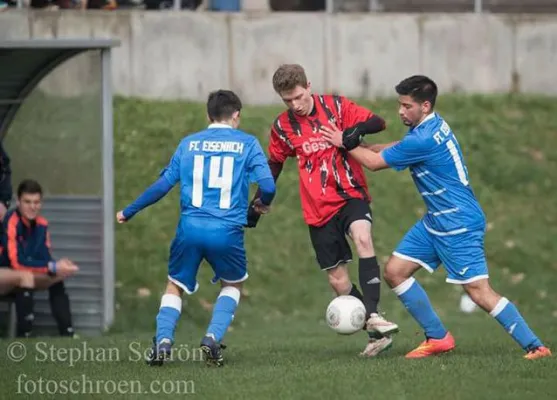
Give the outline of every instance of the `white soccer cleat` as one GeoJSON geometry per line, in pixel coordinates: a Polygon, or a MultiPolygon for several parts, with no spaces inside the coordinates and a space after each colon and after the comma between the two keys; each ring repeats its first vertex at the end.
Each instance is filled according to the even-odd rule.
{"type": "Polygon", "coordinates": [[[377,339],[370,339],[364,350],[360,354],[361,356],[368,357],[374,357],[387,350],[392,346],[393,338],[387,336],[377,339]]]}
{"type": "Polygon", "coordinates": [[[376,313],[372,313],[366,323],[366,328],[368,332],[377,332],[382,335],[387,336],[398,332],[399,330],[398,325],[392,322],[388,321],[382,316],[376,313]]]}

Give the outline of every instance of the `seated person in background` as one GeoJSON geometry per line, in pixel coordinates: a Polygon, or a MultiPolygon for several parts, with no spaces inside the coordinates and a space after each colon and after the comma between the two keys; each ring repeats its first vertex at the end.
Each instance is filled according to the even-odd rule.
{"type": "MultiPolygon", "coordinates": [[[[3,256],[11,268],[17,271],[27,271],[33,273],[35,284],[35,290],[48,288],[50,305],[54,317],[57,323],[60,335],[65,336],[74,336],[69,299],[66,292],[63,280],[77,272],[78,268],[73,262],[64,258],[56,261],[52,258],[50,248],[50,239],[47,220],[39,214],[42,206],[42,189],[38,182],[31,180],[24,180],[19,185],[17,191],[17,208],[8,212],[5,217],[3,223],[4,232],[2,236],[2,242],[3,256]]],[[[33,320],[33,290],[20,290],[15,293],[15,300],[17,316],[17,337],[27,337],[31,335],[33,320]]]]}
{"type": "Polygon", "coordinates": [[[10,206],[13,194],[12,192],[11,175],[10,160],[2,145],[0,141],[0,220],[4,220],[3,219],[6,213],[10,206]]]}

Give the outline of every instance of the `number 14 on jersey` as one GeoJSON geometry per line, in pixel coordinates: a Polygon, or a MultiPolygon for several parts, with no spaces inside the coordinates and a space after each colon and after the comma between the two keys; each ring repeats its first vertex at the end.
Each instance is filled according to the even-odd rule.
{"type": "Polygon", "coordinates": [[[204,174],[206,157],[202,155],[194,155],[193,179],[192,200],[192,205],[196,207],[202,207],[204,196],[206,189],[211,190],[211,189],[220,190],[219,208],[224,209],[229,209],[231,205],[231,192],[233,180],[234,158],[230,156],[213,156],[209,157],[209,164],[208,179],[206,182],[204,174]]]}

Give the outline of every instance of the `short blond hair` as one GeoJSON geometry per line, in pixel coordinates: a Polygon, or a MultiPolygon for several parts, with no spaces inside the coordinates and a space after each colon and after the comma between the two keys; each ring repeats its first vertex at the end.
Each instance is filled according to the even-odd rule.
{"type": "Polygon", "coordinates": [[[276,70],[272,78],[274,90],[279,94],[283,92],[292,90],[298,86],[305,88],[307,88],[308,82],[306,74],[304,69],[301,65],[297,64],[283,64],[276,70]]]}

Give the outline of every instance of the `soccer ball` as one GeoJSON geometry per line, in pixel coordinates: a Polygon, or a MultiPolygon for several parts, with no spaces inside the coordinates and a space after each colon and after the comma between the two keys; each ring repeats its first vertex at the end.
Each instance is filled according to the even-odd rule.
{"type": "Polygon", "coordinates": [[[331,301],[327,308],[326,315],[326,320],[329,327],[339,334],[349,335],[362,330],[366,321],[366,312],[364,304],[356,297],[348,295],[343,295],[337,297],[331,301]]]}
{"type": "Polygon", "coordinates": [[[465,313],[471,313],[475,311],[477,307],[477,305],[467,294],[463,294],[461,297],[460,304],[460,310],[465,313]]]}

